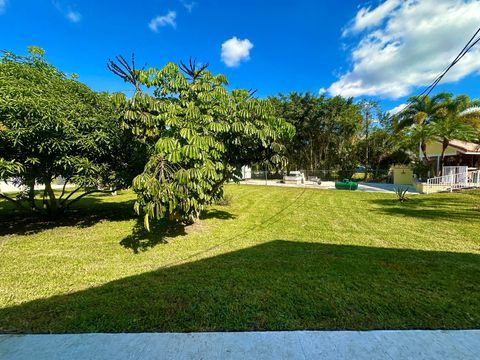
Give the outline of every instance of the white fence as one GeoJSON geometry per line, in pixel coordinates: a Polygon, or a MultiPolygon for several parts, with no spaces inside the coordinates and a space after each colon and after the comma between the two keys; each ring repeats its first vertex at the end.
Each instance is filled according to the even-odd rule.
{"type": "MultiPolygon", "coordinates": [[[[427,182],[426,192],[430,193],[442,191],[451,191],[460,189],[480,187],[480,170],[472,171],[469,172],[466,167],[463,172],[457,172],[451,171],[444,169],[444,173],[445,175],[428,179],[427,182]]],[[[455,168],[454,166],[449,168],[455,168]]]]}

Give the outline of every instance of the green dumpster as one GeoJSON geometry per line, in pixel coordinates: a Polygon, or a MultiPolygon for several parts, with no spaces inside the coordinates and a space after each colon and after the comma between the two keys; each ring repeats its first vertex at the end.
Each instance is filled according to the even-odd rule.
{"type": "Polygon", "coordinates": [[[358,183],[354,181],[352,181],[348,179],[343,179],[343,180],[335,182],[335,187],[336,189],[347,190],[357,190],[358,186],[358,183]]]}

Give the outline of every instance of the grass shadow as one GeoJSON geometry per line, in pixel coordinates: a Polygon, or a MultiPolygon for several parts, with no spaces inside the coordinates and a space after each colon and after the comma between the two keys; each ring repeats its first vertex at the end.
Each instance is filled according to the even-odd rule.
{"type": "Polygon", "coordinates": [[[236,216],[227,211],[213,208],[214,209],[207,209],[201,212],[200,219],[201,220],[213,219],[213,218],[217,219],[226,220],[231,220],[236,218],[236,216]]]}
{"type": "Polygon", "coordinates": [[[0,236],[16,234],[17,235],[27,235],[37,233],[49,229],[65,226],[72,226],[84,228],[92,226],[102,220],[115,221],[121,221],[131,219],[136,217],[133,208],[134,200],[112,201],[104,201],[113,196],[109,194],[104,194],[83,198],[76,204],[62,217],[56,220],[50,220],[40,216],[19,210],[5,202],[0,203],[0,236]]]}
{"type": "Polygon", "coordinates": [[[135,253],[146,251],[154,247],[159,244],[163,244],[168,243],[168,238],[172,238],[187,235],[184,225],[171,221],[166,220],[156,221],[152,221],[150,227],[150,231],[147,231],[144,226],[142,220],[138,219],[132,231],[132,233],[120,241],[120,245],[128,249],[130,249],[135,253]]]}
{"type": "Polygon", "coordinates": [[[478,328],[480,324],[480,295],[480,256],[474,254],[335,245],[277,240],[271,242],[201,260],[160,269],[121,279],[81,291],[35,300],[6,308],[0,309],[0,331],[7,333],[72,333],[95,332],[207,331],[321,329],[399,329],[414,328],[435,329],[478,328]]]}
{"type": "MultiPolygon", "coordinates": [[[[120,244],[136,253],[147,250],[159,244],[166,243],[169,238],[186,235],[185,226],[172,221],[164,220],[152,222],[150,233],[144,229],[143,223],[135,213],[133,207],[135,200],[122,198],[122,194],[114,198],[108,193],[83,198],[70,210],[63,217],[53,221],[19,210],[7,202],[0,202],[0,236],[9,235],[28,235],[59,227],[75,227],[86,228],[92,226],[101,221],[120,221],[136,219],[137,221],[130,235],[120,241],[120,244]]],[[[227,211],[213,208],[202,212],[200,220],[217,219],[228,220],[236,217],[227,211]]]]}
{"type": "MultiPolygon", "coordinates": [[[[177,222],[164,219],[157,221],[151,221],[150,227],[150,231],[146,230],[141,219],[137,219],[137,222],[134,227],[131,234],[120,241],[120,245],[137,253],[149,250],[159,244],[163,244],[168,243],[168,239],[188,235],[188,229],[196,226],[194,225],[186,226],[177,222]]],[[[236,218],[237,217],[227,211],[216,209],[207,209],[201,213],[200,221],[216,218],[216,219],[227,220],[236,218]]]]}
{"type": "Polygon", "coordinates": [[[376,205],[381,205],[374,210],[382,213],[397,216],[403,216],[427,219],[438,219],[454,221],[463,220],[463,221],[480,220],[480,192],[476,191],[469,191],[467,197],[463,196],[459,193],[440,194],[428,195],[407,195],[408,200],[401,204],[397,199],[388,198],[365,200],[376,205]]]}

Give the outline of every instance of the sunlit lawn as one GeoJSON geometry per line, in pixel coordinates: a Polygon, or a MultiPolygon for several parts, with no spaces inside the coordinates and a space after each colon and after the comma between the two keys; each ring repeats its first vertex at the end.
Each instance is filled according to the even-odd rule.
{"type": "Polygon", "coordinates": [[[102,196],[85,199],[70,218],[59,223],[43,223],[32,219],[22,220],[6,202],[0,202],[0,332],[99,332],[322,329],[477,328],[480,324],[480,192],[412,196],[406,204],[397,203],[393,194],[231,185],[226,188],[232,203],[208,208],[199,224],[186,228],[160,224],[149,235],[143,231],[132,211],[133,197],[128,191],[117,196],[102,196]]]}

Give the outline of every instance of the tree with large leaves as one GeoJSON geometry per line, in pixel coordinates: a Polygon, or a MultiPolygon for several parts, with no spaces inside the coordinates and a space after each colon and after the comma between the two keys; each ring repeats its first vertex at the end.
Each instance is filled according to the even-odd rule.
{"type": "Polygon", "coordinates": [[[43,49],[31,47],[29,56],[19,56],[5,51],[0,59],[0,180],[11,181],[27,189],[22,196],[14,197],[8,194],[0,194],[0,197],[12,202],[21,207],[53,217],[59,216],[71,205],[88,194],[98,191],[102,188],[125,186],[129,181],[119,174],[126,175],[130,163],[121,155],[127,153],[124,135],[119,131],[113,105],[107,94],[94,92],[85,85],[70,77],[45,61],[43,49]],[[42,201],[35,200],[34,184],[43,184],[44,188],[42,201]],[[66,181],[60,192],[53,191],[52,183],[60,176],[66,181]],[[75,186],[70,189],[66,187],[70,184],[75,186]]]}
{"type": "Polygon", "coordinates": [[[138,197],[135,206],[137,213],[142,215],[147,230],[151,219],[171,218],[187,224],[198,219],[203,208],[223,195],[223,184],[239,173],[241,166],[259,162],[272,167],[281,167],[285,165],[283,140],[294,135],[294,128],[276,115],[270,101],[254,98],[251,92],[243,90],[234,90],[230,92],[226,89],[227,79],[222,75],[214,75],[209,72],[206,65],[199,67],[193,61],[179,66],[170,62],[161,69],[153,68],[137,70],[122,58],[109,62],[109,68],[136,87],[135,94],[129,100],[122,94],[114,95],[116,102],[123,110],[122,119],[124,127],[131,130],[140,141],[154,144],[154,151],[143,172],[133,180],[133,189],[138,197]],[[142,90],[140,86],[152,89],[152,94],[142,90]]]}

